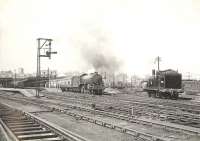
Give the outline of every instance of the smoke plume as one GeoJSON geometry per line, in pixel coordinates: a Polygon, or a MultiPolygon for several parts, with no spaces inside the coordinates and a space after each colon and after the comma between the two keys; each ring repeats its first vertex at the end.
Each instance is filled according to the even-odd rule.
{"type": "Polygon", "coordinates": [[[92,66],[95,70],[96,71],[100,71],[104,70],[110,72],[114,72],[118,70],[119,70],[119,69],[121,65],[121,61],[119,60],[114,56],[113,56],[109,53],[103,52],[97,49],[93,48],[94,49],[88,48],[84,48],[81,53],[82,53],[82,55],[84,59],[88,64],[88,65],[92,65],[92,66]]]}
{"type": "Polygon", "coordinates": [[[110,35],[109,34],[102,31],[103,30],[96,29],[91,31],[90,31],[85,34],[82,35],[83,38],[80,40],[78,45],[80,50],[81,55],[84,60],[88,65],[90,67],[94,67],[92,68],[96,70],[94,71],[100,71],[115,72],[119,70],[123,63],[122,62],[113,52],[111,47],[112,45],[111,40],[108,35],[110,35]]]}

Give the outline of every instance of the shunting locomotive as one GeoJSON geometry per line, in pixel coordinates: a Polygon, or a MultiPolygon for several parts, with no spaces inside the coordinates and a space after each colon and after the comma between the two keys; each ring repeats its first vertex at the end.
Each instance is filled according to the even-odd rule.
{"type": "Polygon", "coordinates": [[[146,85],[146,88],[144,88],[144,92],[145,91],[148,93],[149,97],[167,98],[172,99],[177,99],[179,95],[179,94],[183,92],[182,87],[182,74],[177,72],[171,69],[167,69],[169,70],[159,71],[158,70],[155,74],[155,70],[152,71],[152,77],[149,78],[146,85]]]}

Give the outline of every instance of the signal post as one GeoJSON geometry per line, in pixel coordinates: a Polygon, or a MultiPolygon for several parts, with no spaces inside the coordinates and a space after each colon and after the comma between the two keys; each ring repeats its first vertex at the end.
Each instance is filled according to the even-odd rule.
{"type": "Polygon", "coordinates": [[[39,97],[40,86],[41,74],[41,68],[40,70],[41,66],[40,59],[42,57],[49,57],[47,58],[51,59],[51,54],[57,54],[57,52],[53,52],[51,51],[52,47],[51,49],[51,44],[53,40],[52,39],[44,38],[38,38],[37,41],[38,45],[37,50],[37,68],[36,79],[38,83],[36,84],[38,84],[36,88],[36,97],[39,97]]]}

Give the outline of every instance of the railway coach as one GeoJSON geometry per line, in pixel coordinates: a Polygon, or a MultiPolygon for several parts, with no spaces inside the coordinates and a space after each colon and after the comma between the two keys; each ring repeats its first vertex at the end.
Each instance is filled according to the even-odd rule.
{"type": "Polygon", "coordinates": [[[157,71],[155,75],[155,71],[153,71],[152,75],[153,76],[148,79],[145,89],[144,87],[144,91],[146,91],[148,93],[149,97],[157,97],[162,98],[177,99],[179,95],[179,94],[183,92],[182,87],[182,74],[178,73],[178,72],[171,69],[167,69],[169,70],[159,71],[157,71]]]}

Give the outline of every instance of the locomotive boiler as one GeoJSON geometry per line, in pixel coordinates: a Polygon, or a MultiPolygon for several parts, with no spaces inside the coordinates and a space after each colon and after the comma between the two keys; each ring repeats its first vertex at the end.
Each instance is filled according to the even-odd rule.
{"type": "Polygon", "coordinates": [[[101,95],[102,93],[103,95],[104,86],[103,79],[101,75],[96,72],[95,73],[85,74],[84,74],[77,76],[72,76],[70,79],[69,83],[62,85],[60,87],[62,91],[68,91],[84,93],[97,94],[101,95]]]}
{"type": "Polygon", "coordinates": [[[162,98],[177,99],[179,95],[179,94],[183,92],[182,87],[182,75],[176,71],[170,69],[162,71],[157,71],[155,75],[155,71],[153,71],[153,73],[152,77],[148,79],[146,86],[144,89],[144,91],[146,91],[148,93],[149,97],[157,97],[162,98]]]}

